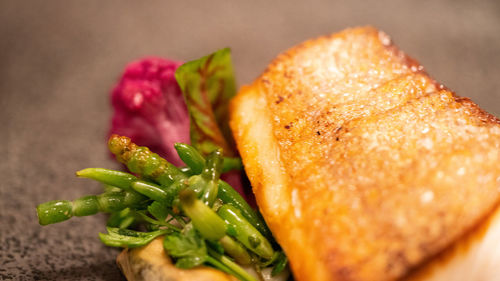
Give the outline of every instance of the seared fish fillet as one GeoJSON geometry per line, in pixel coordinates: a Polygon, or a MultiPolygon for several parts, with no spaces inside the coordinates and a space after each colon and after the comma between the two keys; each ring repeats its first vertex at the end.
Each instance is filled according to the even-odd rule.
{"type": "Polygon", "coordinates": [[[267,223],[288,256],[296,280],[394,280],[406,278],[412,280],[494,280],[477,274],[470,279],[450,278],[455,271],[472,272],[466,266],[474,255],[482,255],[481,270],[495,273],[500,267],[500,245],[493,237],[500,237],[499,201],[500,193],[500,120],[484,111],[468,99],[459,97],[429,77],[418,63],[397,49],[386,34],[370,27],[346,29],[339,33],[305,42],[279,55],[253,84],[243,87],[231,105],[231,126],[259,207],[267,223]]]}
{"type": "MultiPolygon", "coordinates": [[[[158,237],[150,243],[142,247],[131,249],[125,249],[118,256],[116,261],[120,269],[128,281],[238,281],[238,278],[213,268],[206,266],[201,266],[189,269],[182,269],[175,266],[163,247],[163,237],[158,237]]],[[[289,273],[286,271],[273,277],[271,273],[271,268],[262,269],[262,274],[258,274],[252,266],[248,267],[243,267],[247,272],[255,278],[264,281],[283,281],[288,279],[289,273]]]]}

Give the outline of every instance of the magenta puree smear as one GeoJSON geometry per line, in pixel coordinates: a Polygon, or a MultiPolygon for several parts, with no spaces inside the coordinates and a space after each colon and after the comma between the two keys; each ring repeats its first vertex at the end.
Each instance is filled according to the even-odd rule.
{"type": "Polygon", "coordinates": [[[114,133],[130,137],[137,144],[148,147],[153,151],[159,154],[175,165],[182,164],[173,146],[175,142],[189,143],[189,115],[180,89],[175,79],[174,73],[181,62],[152,57],[148,57],[128,64],[120,80],[113,90],[111,99],[114,111],[110,133],[114,133]]]}

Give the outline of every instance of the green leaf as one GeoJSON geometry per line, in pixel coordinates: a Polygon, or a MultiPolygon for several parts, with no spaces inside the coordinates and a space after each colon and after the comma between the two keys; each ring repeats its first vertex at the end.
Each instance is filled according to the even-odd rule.
{"type": "Polygon", "coordinates": [[[163,244],[166,252],[177,260],[175,265],[180,268],[191,268],[200,265],[206,261],[207,254],[207,250],[205,242],[194,229],[191,224],[187,224],[183,231],[180,233],[173,233],[165,237],[163,244]]]}
{"type": "Polygon", "coordinates": [[[119,247],[126,247],[131,248],[143,246],[147,244],[157,237],[165,234],[171,231],[168,229],[161,229],[156,231],[150,232],[140,232],[127,229],[123,229],[112,227],[107,227],[108,234],[99,233],[99,237],[104,244],[108,246],[119,247]]]}
{"type": "Polygon", "coordinates": [[[164,204],[157,201],[154,201],[148,208],[149,213],[154,216],[157,220],[161,221],[165,221],[169,214],[169,210],[167,206],[164,204]]]}
{"type": "Polygon", "coordinates": [[[236,86],[231,58],[230,48],[225,48],[214,53],[196,60],[185,63],[178,68],[175,74],[176,79],[184,95],[190,115],[191,127],[190,126],[191,144],[205,155],[206,155],[219,147],[223,148],[225,156],[235,156],[236,152],[228,123],[228,108],[229,100],[236,94],[236,86]]]}
{"type": "Polygon", "coordinates": [[[113,213],[112,213],[107,222],[107,227],[127,228],[133,224],[136,220],[136,217],[134,213],[130,208],[127,208],[120,211],[113,213]]]}

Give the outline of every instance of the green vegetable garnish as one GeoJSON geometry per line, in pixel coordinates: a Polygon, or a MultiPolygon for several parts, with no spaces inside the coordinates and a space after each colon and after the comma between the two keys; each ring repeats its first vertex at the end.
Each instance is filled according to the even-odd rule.
{"type": "Polygon", "coordinates": [[[173,233],[165,237],[163,243],[165,249],[168,254],[177,259],[175,266],[182,268],[191,268],[200,265],[206,261],[207,255],[207,250],[205,242],[198,234],[192,226],[191,224],[187,224],[182,233],[173,233]]]}
{"type": "Polygon", "coordinates": [[[127,229],[107,227],[108,234],[99,233],[99,236],[102,242],[107,246],[132,248],[146,245],[147,244],[157,237],[165,234],[172,231],[168,229],[164,229],[151,232],[140,232],[127,229]]]}
{"type": "Polygon", "coordinates": [[[136,181],[131,184],[131,185],[133,189],[137,192],[146,196],[156,201],[163,203],[169,201],[169,194],[159,186],[153,183],[151,183],[144,181],[136,181]]]}
{"type": "Polygon", "coordinates": [[[122,210],[117,212],[112,213],[108,220],[106,225],[109,227],[126,228],[131,227],[136,223],[138,219],[136,214],[135,211],[134,211],[129,208],[126,208],[122,210]]]}
{"type": "Polygon", "coordinates": [[[274,265],[274,273],[282,270],[286,264],[286,258],[278,259],[279,255],[273,247],[275,243],[262,219],[233,188],[219,178],[223,165],[222,149],[213,150],[206,158],[192,146],[178,143],[179,151],[187,148],[195,162],[186,160],[193,168],[191,177],[146,148],[135,145],[127,138],[114,135],[110,139],[110,150],[115,153],[118,159],[134,170],[137,176],[123,172],[98,168],[89,168],[77,172],[77,176],[94,179],[105,184],[107,192],[96,196],[92,195],[82,197],[74,201],[59,200],[40,204],[37,209],[40,224],[44,225],[63,221],[75,216],[84,216],[102,212],[112,213],[108,223],[108,234],[99,234],[101,241],[108,246],[133,248],[145,245],[160,235],[165,235],[164,242],[165,249],[176,261],[176,267],[189,268],[203,264],[210,265],[244,280],[256,280],[245,272],[239,265],[269,266],[274,265]],[[144,232],[136,231],[129,228],[140,223],[152,232],[144,232]]]}
{"type": "Polygon", "coordinates": [[[274,256],[274,252],[271,245],[266,238],[245,219],[241,214],[239,210],[234,207],[230,205],[226,204],[221,207],[218,211],[218,215],[226,221],[226,222],[234,227],[234,237],[244,245],[251,251],[265,259],[270,259],[274,256]]]}
{"type": "Polygon", "coordinates": [[[73,201],[57,200],[40,204],[37,208],[39,223],[45,225],[60,222],[75,216],[87,216],[102,212],[111,213],[107,226],[107,234],[99,233],[100,240],[108,246],[130,248],[142,246],[163,235],[163,248],[174,260],[178,268],[190,268],[202,265],[211,266],[246,281],[257,281],[254,277],[246,272],[241,266],[253,266],[259,273],[263,267],[273,267],[273,274],[279,273],[286,267],[287,259],[273,238],[261,216],[227,183],[220,179],[221,173],[233,170],[242,170],[242,164],[236,153],[227,122],[229,100],[235,93],[235,83],[229,49],[223,49],[213,54],[180,66],[175,75],[184,95],[190,115],[191,125],[190,133],[192,145],[176,142],[175,149],[186,167],[177,167],[144,146],[138,146],[127,137],[112,134],[107,145],[118,161],[126,165],[131,173],[100,168],[87,168],[76,173],[78,177],[93,179],[105,185],[105,193],[85,196],[73,201]]]}
{"type": "Polygon", "coordinates": [[[284,252],[280,252],[278,257],[275,263],[275,265],[271,273],[272,276],[274,276],[282,272],[286,268],[288,261],[288,260],[284,252]]]}
{"type": "Polygon", "coordinates": [[[155,201],[150,205],[149,205],[147,209],[150,214],[158,220],[165,221],[170,214],[169,210],[168,212],[168,208],[165,204],[155,201]]]}
{"type": "Polygon", "coordinates": [[[178,68],[175,74],[178,83],[183,93],[189,110],[191,123],[190,128],[191,142],[203,155],[207,155],[214,150],[218,148],[222,148],[226,156],[234,157],[236,153],[228,123],[228,105],[229,101],[236,93],[236,86],[231,59],[230,49],[226,48],[197,60],[185,63],[178,68]]]}
{"type": "Polygon", "coordinates": [[[218,216],[211,208],[206,205],[200,200],[196,199],[195,194],[192,190],[188,189],[184,189],[179,195],[182,208],[184,212],[191,220],[194,226],[200,233],[204,238],[209,240],[216,241],[220,239],[225,235],[226,231],[226,225],[223,219],[218,216]]]}
{"type": "Polygon", "coordinates": [[[137,177],[131,174],[119,171],[112,170],[108,169],[98,168],[88,168],[75,172],[78,177],[88,178],[96,180],[106,185],[116,187],[124,190],[128,190],[128,191],[132,190],[131,184],[139,179],[137,177]]]}

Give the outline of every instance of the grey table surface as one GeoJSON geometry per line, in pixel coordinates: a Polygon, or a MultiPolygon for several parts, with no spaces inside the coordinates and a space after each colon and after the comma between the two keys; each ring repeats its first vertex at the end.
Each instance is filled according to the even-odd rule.
{"type": "Polygon", "coordinates": [[[239,85],[248,83],[258,75],[275,55],[289,47],[309,38],[338,31],[346,27],[371,24],[387,32],[402,49],[422,63],[433,77],[461,95],[469,97],[492,114],[500,115],[500,1],[494,1],[244,1],[45,1],[0,1],[0,187],[0,280],[124,280],[114,262],[118,250],[102,246],[96,233],[104,230],[105,215],[75,219],[56,225],[42,227],[38,225],[35,210],[38,203],[54,199],[73,199],[86,194],[99,192],[101,186],[92,182],[75,178],[74,171],[91,166],[117,168],[116,164],[108,157],[105,142],[110,117],[109,92],[127,62],[149,54],[184,60],[194,59],[225,46],[231,46],[239,85]]]}

